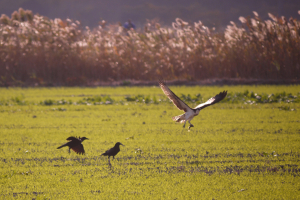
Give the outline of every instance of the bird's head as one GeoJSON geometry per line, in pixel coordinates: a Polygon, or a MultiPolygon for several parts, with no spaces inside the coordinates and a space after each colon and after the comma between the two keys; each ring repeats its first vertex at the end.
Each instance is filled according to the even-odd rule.
{"type": "Polygon", "coordinates": [[[117,146],[121,146],[119,145],[126,146],[122,144],[123,143],[118,142],[114,145],[117,146]]]}
{"type": "Polygon", "coordinates": [[[87,140],[89,138],[83,137],[79,139],[82,141],[87,140]]]}

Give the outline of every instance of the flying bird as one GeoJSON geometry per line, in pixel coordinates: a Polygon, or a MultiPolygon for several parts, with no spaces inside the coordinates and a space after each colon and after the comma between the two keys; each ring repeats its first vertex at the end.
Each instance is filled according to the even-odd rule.
{"type": "Polygon", "coordinates": [[[184,111],[185,113],[181,115],[173,117],[172,118],[173,120],[177,122],[184,123],[183,128],[185,127],[187,120],[190,124],[189,129],[195,126],[190,122],[193,118],[199,114],[200,110],[201,110],[206,107],[214,104],[219,102],[225,98],[227,94],[227,91],[220,92],[220,93],[206,101],[205,103],[200,104],[194,108],[191,108],[186,104],[176,95],[168,88],[164,82],[160,80],[159,83],[160,86],[165,95],[170,99],[177,108],[184,111]]]}
{"type": "Polygon", "coordinates": [[[108,156],[108,160],[112,155],[114,160],[114,156],[120,151],[120,145],[125,146],[119,142],[117,142],[114,147],[108,150],[104,153],[101,155],[108,156]]]}
{"type": "Polygon", "coordinates": [[[68,146],[69,148],[69,152],[70,154],[70,149],[71,149],[78,154],[83,154],[85,153],[84,148],[82,144],[83,141],[89,138],[84,137],[80,138],[82,137],[77,138],[72,136],[67,138],[68,141],[70,141],[57,148],[58,149],[62,148],[63,147],[68,146]]]}

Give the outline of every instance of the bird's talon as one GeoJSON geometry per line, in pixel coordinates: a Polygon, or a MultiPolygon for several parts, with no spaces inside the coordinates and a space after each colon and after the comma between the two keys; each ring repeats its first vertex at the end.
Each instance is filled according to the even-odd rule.
{"type": "Polygon", "coordinates": [[[190,128],[195,127],[191,124],[188,128],[190,131],[190,128]]]}

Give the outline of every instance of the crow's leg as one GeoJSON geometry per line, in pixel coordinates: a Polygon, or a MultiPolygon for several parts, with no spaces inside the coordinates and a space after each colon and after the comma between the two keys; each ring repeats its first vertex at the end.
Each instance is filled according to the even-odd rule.
{"type": "Polygon", "coordinates": [[[110,158],[109,157],[108,162],[109,166],[111,167],[112,166],[110,162],[110,158]]]}

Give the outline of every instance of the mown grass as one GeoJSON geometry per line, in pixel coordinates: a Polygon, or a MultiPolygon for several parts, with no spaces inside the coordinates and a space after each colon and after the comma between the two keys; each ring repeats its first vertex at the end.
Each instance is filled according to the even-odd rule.
{"type": "MultiPolygon", "coordinates": [[[[300,106],[298,101],[288,103],[284,101],[274,103],[266,102],[249,104],[240,99],[236,101],[225,101],[203,110],[193,121],[194,127],[189,131],[171,120],[171,117],[182,113],[165,100],[159,87],[117,87],[115,88],[76,88],[0,89],[2,101],[0,108],[0,129],[1,133],[0,162],[0,191],[1,199],[204,199],[299,199],[300,195],[299,138],[300,130],[298,113],[300,106]],[[56,149],[69,135],[78,136],[87,136],[90,140],[84,141],[86,155],[80,156],[73,153],[69,155],[67,149],[56,149]],[[101,96],[109,96],[114,100],[112,104],[70,104],[48,105],[39,103],[48,99],[59,100],[63,99],[79,102],[83,98],[101,96]],[[99,156],[118,141],[125,145],[112,163],[113,167],[109,168],[107,158],[99,156]],[[126,101],[126,97],[142,95],[147,96],[148,92],[153,97],[162,98],[157,103],[134,101],[126,101]],[[20,104],[10,100],[21,95],[25,103],[20,104]],[[287,106],[291,109],[281,109],[287,106]]],[[[284,93],[299,96],[300,86],[283,87],[265,86],[239,86],[225,87],[170,87],[175,93],[193,96],[200,93],[204,100],[222,90],[226,89],[234,95],[247,91],[259,94],[284,93]]]]}

